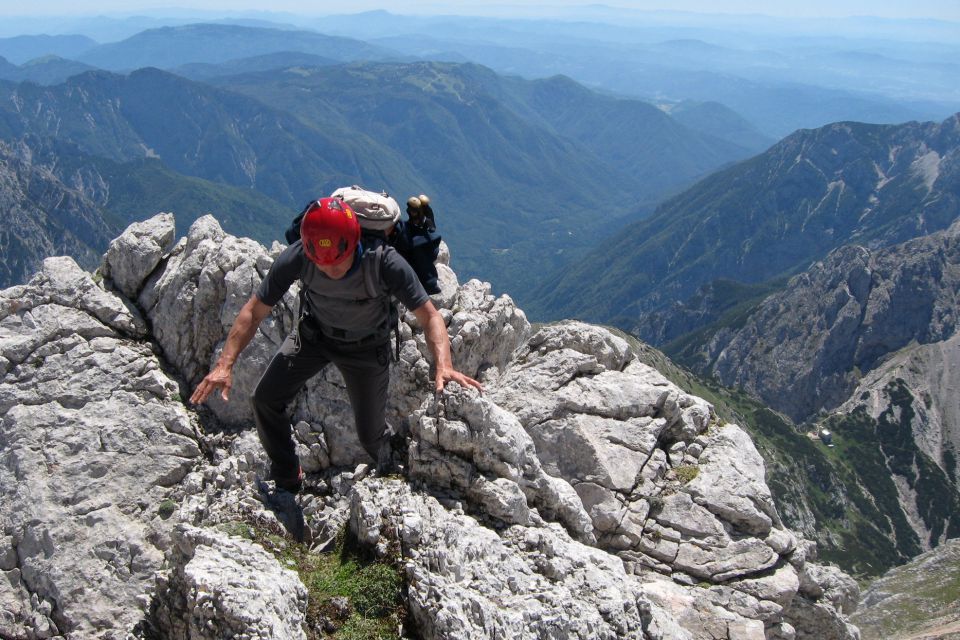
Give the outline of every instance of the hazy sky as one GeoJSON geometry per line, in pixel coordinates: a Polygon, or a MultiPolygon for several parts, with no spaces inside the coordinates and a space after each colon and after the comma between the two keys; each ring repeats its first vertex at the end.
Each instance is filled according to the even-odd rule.
{"type": "Polygon", "coordinates": [[[230,12],[250,10],[269,11],[285,11],[307,14],[351,13],[371,9],[387,9],[399,13],[408,12],[481,14],[486,15],[497,14],[508,15],[519,9],[526,13],[535,8],[566,7],[589,4],[598,4],[644,10],[667,10],[718,13],[752,13],[776,16],[805,17],[875,16],[897,18],[935,18],[960,22],[960,0],[662,0],[609,0],[605,2],[592,2],[581,0],[511,0],[507,2],[492,3],[473,0],[354,0],[348,4],[341,1],[271,0],[165,0],[34,0],[28,3],[17,0],[0,0],[0,15],[16,16],[35,15],[74,15],[155,10],[173,6],[183,9],[208,10],[230,12]]]}

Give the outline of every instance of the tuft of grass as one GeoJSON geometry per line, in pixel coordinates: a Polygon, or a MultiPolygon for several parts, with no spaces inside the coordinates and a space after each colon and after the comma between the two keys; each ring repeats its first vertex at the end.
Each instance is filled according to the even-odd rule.
{"type": "Polygon", "coordinates": [[[216,528],[230,536],[239,537],[248,540],[255,540],[256,532],[253,527],[245,523],[233,521],[217,525],[216,528]]]}
{"type": "Polygon", "coordinates": [[[332,551],[318,552],[283,535],[279,535],[245,523],[229,523],[218,527],[223,531],[253,540],[272,552],[283,566],[294,569],[308,590],[307,627],[309,640],[317,640],[330,638],[341,640],[398,640],[407,615],[404,601],[405,585],[400,566],[376,559],[364,552],[346,530],[341,532],[332,551]],[[343,606],[342,598],[347,599],[347,606],[343,606]],[[335,626],[334,632],[324,630],[335,626]]]}
{"type": "Polygon", "coordinates": [[[683,484],[687,484],[697,477],[699,473],[699,467],[692,465],[681,465],[673,469],[679,481],[683,484]]]}

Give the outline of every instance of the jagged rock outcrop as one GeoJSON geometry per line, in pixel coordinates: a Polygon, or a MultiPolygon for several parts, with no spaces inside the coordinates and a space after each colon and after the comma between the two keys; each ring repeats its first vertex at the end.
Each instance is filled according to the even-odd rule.
{"type": "Polygon", "coordinates": [[[281,567],[274,556],[258,545],[214,530],[180,526],[174,531],[170,557],[171,568],[168,575],[160,575],[156,610],[152,612],[154,623],[164,638],[248,638],[252,640],[306,640],[304,626],[308,592],[294,571],[281,567]]]}
{"type": "Polygon", "coordinates": [[[912,343],[929,344],[947,340],[956,332],[960,308],[957,292],[960,281],[960,222],[954,223],[949,229],[877,251],[853,245],[845,246],[791,280],[786,291],[769,297],[740,330],[718,335],[710,349],[717,357],[712,370],[725,385],[742,387],[797,421],[809,418],[821,410],[832,410],[847,400],[856,387],[860,374],[876,368],[883,358],[912,343]]]}
{"type": "Polygon", "coordinates": [[[117,298],[100,289],[70,258],[49,258],[30,283],[0,292],[0,528],[0,629],[16,638],[121,638],[145,615],[155,571],[160,570],[171,524],[165,519],[164,500],[200,459],[195,416],[179,401],[177,388],[143,338],[147,335],[143,321],[117,298]]]}
{"type": "MultiPolygon", "coordinates": [[[[292,598],[265,601],[256,621],[237,608],[254,572],[284,576],[259,553],[240,564],[247,543],[223,542],[209,527],[239,519],[279,526],[322,547],[347,522],[360,541],[385,554],[399,546],[410,586],[409,607],[423,638],[517,637],[716,638],[855,638],[844,618],[853,582],[812,563],[809,545],[783,527],[763,478],[763,463],[744,431],[716,420],[709,403],[685,393],[636,358],[624,341],[605,330],[575,322],[543,327],[532,336],[523,312],[476,280],[459,287],[451,271],[439,299],[459,369],[484,381],[484,395],[451,384],[441,398],[433,398],[427,348],[411,314],[405,314],[390,395],[391,419],[409,428],[408,482],[369,478],[338,373],[329,370],[309,384],[292,409],[300,451],[315,491],[280,502],[264,481],[266,460],[248,424],[245,396],[293,321],[294,291],[277,306],[237,365],[232,400],[211,402],[215,426],[234,423],[241,432],[200,435],[175,395],[176,385],[149,360],[138,361],[137,379],[121,364],[89,393],[107,389],[124,404],[125,416],[97,406],[99,432],[129,431],[150,437],[130,454],[170,465],[163,474],[147,472],[123,487],[137,493],[141,501],[121,512],[142,528],[126,536],[148,558],[122,595],[104,587],[118,609],[110,623],[72,615],[61,594],[24,578],[22,591],[8,593],[16,634],[109,638],[137,629],[163,630],[171,638],[217,638],[228,632],[268,638],[272,630],[302,628],[300,589],[292,583],[278,589],[292,598]],[[159,569],[162,550],[167,562],[154,583],[143,575],[159,569]],[[47,611],[48,629],[32,620],[47,611]],[[200,528],[172,530],[176,521],[200,528]]],[[[213,218],[200,218],[181,241],[157,261],[157,250],[169,236],[169,218],[158,217],[116,240],[106,258],[107,286],[128,292],[130,308],[82,274],[72,275],[70,304],[53,310],[63,321],[46,327],[37,308],[6,302],[0,341],[7,362],[1,391],[4,441],[23,430],[42,442],[54,416],[77,410],[56,402],[72,388],[44,367],[53,360],[91,371],[82,350],[59,348],[60,359],[26,346],[49,334],[68,343],[97,340],[91,356],[134,352],[153,357],[143,339],[155,340],[166,361],[191,387],[214,361],[230,324],[279,250],[225,235],[213,218]],[[24,409],[35,397],[23,394],[48,387],[49,409],[24,409]]],[[[16,528],[21,507],[4,505],[4,533],[17,547],[20,566],[6,570],[12,556],[0,549],[5,571],[26,576],[24,558],[51,548],[38,533],[35,545],[19,531],[58,531],[60,511],[36,512],[28,527],[16,528]]],[[[5,301],[59,299],[66,287],[40,275],[29,287],[5,292],[5,301]]],[[[90,556],[84,531],[60,540],[44,566],[90,556]]],[[[3,447],[1,474],[24,473],[13,448],[3,447]]],[[[107,474],[97,486],[104,505],[119,500],[107,474]]],[[[81,464],[83,446],[63,452],[59,465],[81,464]]],[[[102,474],[102,458],[82,463],[102,474]]],[[[88,510],[74,525],[92,527],[88,510]]]]}

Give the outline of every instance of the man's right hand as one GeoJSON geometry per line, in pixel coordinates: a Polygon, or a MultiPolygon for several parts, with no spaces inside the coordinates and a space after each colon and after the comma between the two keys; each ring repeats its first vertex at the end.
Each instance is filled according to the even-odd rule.
{"type": "Polygon", "coordinates": [[[229,401],[229,392],[232,386],[232,368],[227,366],[218,364],[214,368],[200,383],[190,398],[191,404],[200,404],[205,402],[214,391],[219,390],[224,401],[229,401]]]}
{"type": "Polygon", "coordinates": [[[218,361],[212,370],[200,383],[190,398],[191,404],[200,404],[206,401],[213,391],[219,390],[224,401],[229,401],[229,393],[232,386],[232,368],[239,355],[246,347],[254,336],[260,323],[271,312],[271,307],[261,302],[255,294],[242,307],[230,330],[223,350],[218,361]]]}

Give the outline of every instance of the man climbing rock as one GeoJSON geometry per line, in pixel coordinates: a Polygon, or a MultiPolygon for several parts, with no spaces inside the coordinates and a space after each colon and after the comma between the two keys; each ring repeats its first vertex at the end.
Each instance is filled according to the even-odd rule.
{"type": "Polygon", "coordinates": [[[271,461],[271,475],[278,487],[297,492],[303,478],[285,409],[308,380],[331,362],[339,369],[346,384],[360,443],[382,469],[390,454],[385,415],[389,379],[390,331],[395,322],[391,295],[413,312],[423,330],[435,364],[435,390],[440,393],[448,381],[481,389],[480,383],[453,368],[446,326],[410,265],[387,244],[361,242],[361,229],[356,215],[348,204],[337,198],[324,198],[313,203],[302,216],[301,239],[294,242],[277,258],[255,294],[248,300],[233,323],[220,358],[191,396],[191,403],[203,403],[216,389],[228,401],[234,363],[255,335],[259,325],[295,281],[300,279],[302,292],[299,322],[272,360],[257,385],[252,400],[258,435],[271,461]]]}

